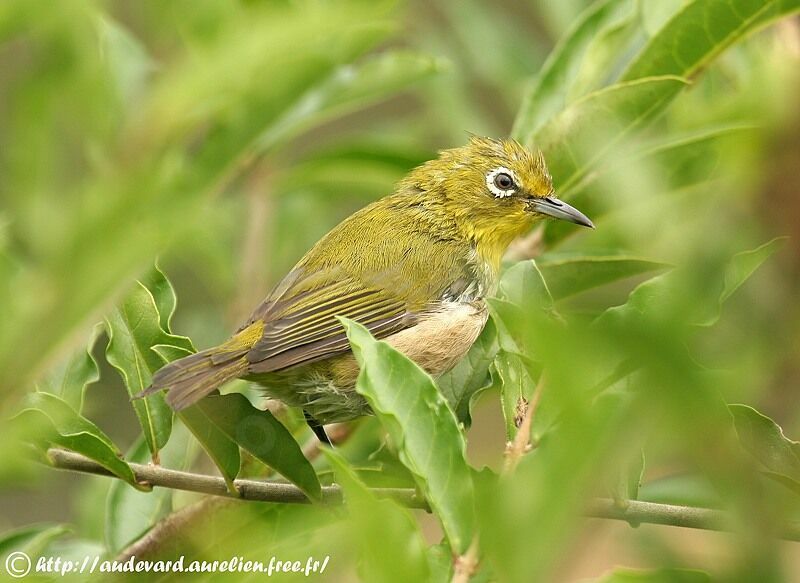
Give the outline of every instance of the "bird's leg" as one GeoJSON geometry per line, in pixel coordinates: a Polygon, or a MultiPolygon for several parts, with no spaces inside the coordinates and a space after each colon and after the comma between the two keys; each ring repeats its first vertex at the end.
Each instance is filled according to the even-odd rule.
{"type": "Polygon", "coordinates": [[[319,423],[314,417],[304,410],[304,417],[308,425],[319,440],[321,442],[327,445],[332,448],[333,445],[330,439],[326,433],[322,424],[319,423]]]}

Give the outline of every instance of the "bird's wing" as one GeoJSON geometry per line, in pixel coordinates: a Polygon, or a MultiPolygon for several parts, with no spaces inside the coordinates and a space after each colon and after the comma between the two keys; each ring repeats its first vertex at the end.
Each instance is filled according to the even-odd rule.
{"type": "MultiPolygon", "coordinates": [[[[250,323],[259,319],[264,322],[263,335],[246,354],[252,373],[266,373],[316,361],[349,351],[349,345],[344,329],[335,316],[342,316],[356,321],[367,327],[376,338],[384,338],[413,325],[421,314],[398,295],[392,285],[364,281],[360,278],[345,274],[335,269],[327,269],[307,275],[297,270],[289,275],[267,301],[258,308],[251,318],[250,323]]],[[[394,280],[394,273],[385,273],[387,283],[394,280]]]]}

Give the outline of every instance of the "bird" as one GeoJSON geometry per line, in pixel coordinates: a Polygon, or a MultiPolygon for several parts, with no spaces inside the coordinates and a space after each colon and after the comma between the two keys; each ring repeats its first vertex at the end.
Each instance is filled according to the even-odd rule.
{"type": "Polygon", "coordinates": [[[231,380],[242,378],[258,385],[265,396],[302,409],[307,423],[321,441],[331,445],[323,426],[371,414],[367,400],[355,390],[359,369],[339,316],[363,324],[376,339],[384,340],[435,378],[455,366],[479,336],[488,319],[487,298],[497,291],[502,258],[510,243],[542,219],[553,218],[592,228],[592,222],[581,212],[555,196],[552,179],[541,151],[513,140],[472,136],[464,146],[439,151],[438,157],[419,165],[398,182],[394,192],[353,213],[319,240],[254,310],[245,323],[224,343],[168,363],[154,374],[151,385],[141,396],[166,389],[166,402],[175,410],[183,410],[231,380]]]}

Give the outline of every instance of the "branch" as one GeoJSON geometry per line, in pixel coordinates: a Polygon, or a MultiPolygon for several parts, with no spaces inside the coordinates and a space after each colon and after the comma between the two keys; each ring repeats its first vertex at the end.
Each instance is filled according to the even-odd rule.
{"type": "MultiPolygon", "coordinates": [[[[165,468],[161,466],[129,463],[137,482],[155,486],[252,501],[288,503],[311,503],[306,495],[297,487],[288,483],[247,479],[237,479],[233,481],[239,496],[229,491],[222,477],[187,472],[165,468]]],[[[46,454],[54,468],[117,478],[104,467],[83,455],[57,448],[50,448],[46,454]]],[[[391,498],[407,507],[429,510],[427,502],[418,495],[413,488],[373,488],[373,493],[380,497],[391,498]]],[[[322,502],[326,504],[340,504],[344,500],[339,486],[322,486],[322,502]]]]}
{"type": "MultiPolygon", "coordinates": [[[[284,503],[310,503],[302,491],[293,484],[240,479],[233,481],[239,492],[238,497],[228,491],[223,478],[168,469],[158,466],[129,463],[137,481],[160,487],[190,491],[243,500],[284,503]]],[[[735,521],[727,511],[663,504],[631,500],[622,505],[610,499],[597,498],[590,501],[584,513],[589,517],[619,520],[635,523],[647,523],[717,531],[727,531],[735,521]]],[[[114,477],[108,470],[85,456],[57,448],[48,449],[48,457],[55,468],[65,470],[114,477]]],[[[407,507],[429,510],[426,502],[411,488],[371,488],[372,493],[380,497],[391,498],[407,507]]],[[[322,487],[322,502],[326,504],[340,504],[343,500],[340,488],[334,485],[322,487]]],[[[800,522],[790,522],[784,525],[781,535],[785,540],[800,541],[800,522]]]]}

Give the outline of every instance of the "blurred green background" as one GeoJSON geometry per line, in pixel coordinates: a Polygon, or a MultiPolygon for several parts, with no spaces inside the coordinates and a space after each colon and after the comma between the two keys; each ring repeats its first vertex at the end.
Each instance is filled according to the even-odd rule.
{"type": "MultiPolygon", "coordinates": [[[[475,476],[477,519],[483,557],[479,580],[566,581],[598,578],[617,566],[705,570],[713,580],[800,580],[800,546],[776,539],[781,521],[800,518],[800,447],[766,427],[767,446],[732,444],[726,404],[746,403],[778,423],[789,438],[800,436],[800,195],[800,26],[794,1],[680,0],[520,2],[446,1],[64,1],[5,0],[0,6],[0,394],[5,418],[14,416],[33,387],[58,393],[133,459],[148,459],[125,384],[104,356],[108,339],[102,322],[157,261],[179,298],[171,329],[203,348],[223,341],[312,244],[341,219],[390,190],[409,169],[474,134],[514,138],[544,148],[560,194],[592,218],[598,228],[590,233],[550,223],[511,247],[500,301],[492,309],[501,352],[491,355],[491,381],[474,401],[466,458],[474,468],[501,469],[506,441],[513,438],[514,395],[529,397],[541,368],[549,373],[532,435],[539,445],[512,479],[497,484],[483,472],[475,476]],[[639,499],[724,508],[737,518],[731,534],[579,518],[584,499],[616,492],[619,476],[639,467],[642,450],[646,459],[639,499]],[[540,275],[550,289],[543,296],[529,280],[540,275]],[[84,354],[87,343],[100,373],[90,384],[93,366],[84,354]]],[[[0,438],[0,529],[11,532],[0,548],[114,556],[161,518],[199,499],[183,492],[154,498],[104,478],[67,474],[29,463],[25,441],[37,441],[23,423],[4,424],[0,438]]],[[[332,554],[331,580],[405,580],[413,574],[446,581],[453,566],[436,516],[386,507],[386,541],[362,541],[373,526],[363,514],[257,504],[204,519],[231,529],[224,545],[185,543],[198,552],[332,554]],[[405,554],[390,550],[407,530],[422,532],[424,569],[394,572],[405,554]]],[[[383,485],[409,485],[394,448],[382,448],[382,424],[372,417],[357,423],[341,450],[353,468],[384,469],[383,485]]],[[[216,470],[178,423],[161,462],[210,474],[216,470]]],[[[295,412],[273,409],[301,443],[310,438],[295,412]]],[[[245,460],[251,476],[263,471],[255,460],[245,460]]],[[[676,571],[652,576],[681,581],[676,571]]]]}

